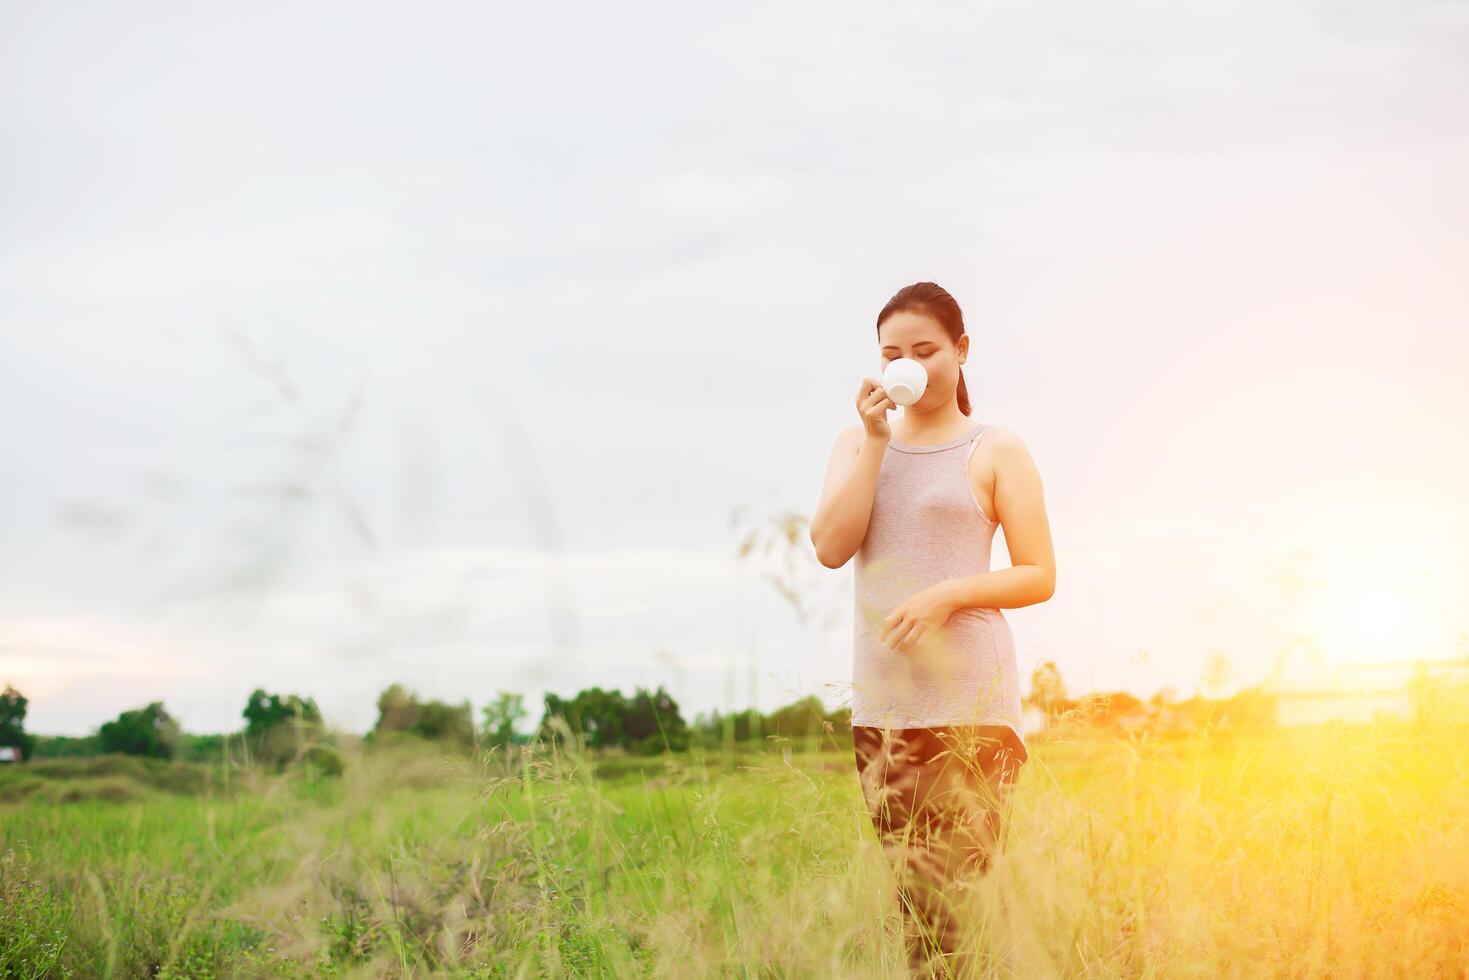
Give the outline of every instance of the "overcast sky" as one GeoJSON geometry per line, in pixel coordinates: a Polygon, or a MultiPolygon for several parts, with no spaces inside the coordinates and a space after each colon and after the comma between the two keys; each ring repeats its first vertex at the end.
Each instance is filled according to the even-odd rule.
{"type": "Polygon", "coordinates": [[[787,573],[784,554],[734,559],[742,531],[814,509],[828,454],[862,377],[880,370],[873,321],[888,296],[913,280],[939,281],[965,309],[974,418],[1019,432],[1040,467],[1058,560],[1057,594],[1044,605],[1008,611],[1023,674],[1054,658],[1072,690],[1195,691],[1214,651],[1230,658],[1234,685],[1260,680],[1282,649],[1306,647],[1333,661],[1453,655],[1468,628],[1469,248],[1469,7],[1461,3],[783,4],[752,5],[396,5],[7,4],[0,8],[0,374],[0,676],[30,697],[29,730],[76,735],[157,698],[192,732],[235,729],[251,688],[314,696],[332,722],[364,731],[387,683],[480,707],[502,689],[523,692],[537,720],[543,691],[665,684],[692,714],[813,694],[845,704],[851,671],[851,568],[822,569],[803,536],[789,568],[814,615],[804,621],[765,573],[787,573]]]}

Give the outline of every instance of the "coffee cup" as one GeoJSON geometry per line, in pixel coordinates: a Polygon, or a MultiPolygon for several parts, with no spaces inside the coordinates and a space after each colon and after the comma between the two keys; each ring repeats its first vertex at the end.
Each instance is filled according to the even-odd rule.
{"type": "Polygon", "coordinates": [[[889,363],[883,373],[882,385],[889,397],[896,405],[907,406],[919,400],[925,391],[928,379],[926,369],[918,361],[907,358],[897,358],[889,363]]]}

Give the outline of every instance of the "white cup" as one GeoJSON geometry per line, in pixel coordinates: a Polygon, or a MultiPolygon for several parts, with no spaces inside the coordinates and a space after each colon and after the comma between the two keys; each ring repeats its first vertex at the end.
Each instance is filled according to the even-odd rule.
{"type": "Polygon", "coordinates": [[[919,400],[925,391],[928,379],[926,369],[918,361],[907,358],[897,358],[889,363],[883,373],[882,382],[883,387],[892,401],[899,406],[907,406],[919,400]]]}

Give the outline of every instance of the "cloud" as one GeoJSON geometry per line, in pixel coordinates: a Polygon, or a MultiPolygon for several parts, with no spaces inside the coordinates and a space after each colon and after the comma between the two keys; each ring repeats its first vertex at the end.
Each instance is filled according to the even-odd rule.
{"type": "Polygon", "coordinates": [[[979,413],[1023,432],[1043,466],[1061,568],[1056,600],[1012,615],[1023,658],[1040,649],[1129,684],[1192,677],[1216,630],[1256,629],[1239,642],[1268,647],[1278,607],[1261,575],[1305,547],[1374,548],[1369,531],[1406,506],[1419,550],[1463,554],[1469,529],[1437,502],[1469,475],[1442,447],[1464,443],[1462,256],[1466,255],[1464,9],[1435,3],[1344,7],[1263,3],[1205,6],[841,7],[807,5],[456,9],[450,21],[364,4],[345,22],[282,7],[237,14],[201,5],[140,17],[133,5],[45,6],[8,18],[0,49],[0,305],[0,443],[13,448],[0,498],[2,667],[47,693],[32,708],[52,730],[83,729],[157,686],[202,726],[234,725],[244,684],[317,691],[356,726],[378,686],[407,673],[446,694],[532,684],[558,689],[686,669],[688,697],[712,706],[754,666],[807,680],[844,676],[850,635],[802,630],[768,585],[726,566],[723,518],[737,504],[809,510],[859,372],[870,371],[872,317],[894,287],[924,277],[946,282],[963,301],[979,353],[967,374],[979,413]],[[215,341],[225,323],[289,369],[301,413],[256,411],[277,393],[215,341]],[[359,423],[333,452],[305,459],[298,440],[338,417],[337,388],[365,375],[359,423]],[[1354,491],[1328,481],[1339,470],[1419,473],[1366,510],[1332,511],[1354,491]],[[324,506],[276,513],[266,485],[324,506]],[[356,519],[325,504],[330,480],[350,496],[356,519]],[[177,601],[141,604],[163,579],[177,601]]]}

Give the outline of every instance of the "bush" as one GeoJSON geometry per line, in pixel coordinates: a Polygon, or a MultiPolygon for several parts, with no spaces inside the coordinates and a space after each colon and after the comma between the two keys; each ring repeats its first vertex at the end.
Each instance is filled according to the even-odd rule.
{"type": "Polygon", "coordinates": [[[345,767],[341,753],[332,746],[318,744],[310,747],[304,752],[300,761],[309,774],[314,777],[327,778],[338,777],[342,775],[345,767]]]}
{"type": "Polygon", "coordinates": [[[41,794],[37,798],[61,802],[77,799],[120,799],[140,796],[148,789],[193,796],[217,788],[208,767],[203,764],[172,762],[156,758],[118,753],[110,753],[88,758],[72,758],[38,759],[23,766],[0,769],[0,801],[13,801],[41,794]],[[74,784],[80,787],[73,792],[65,788],[74,784]]]}

